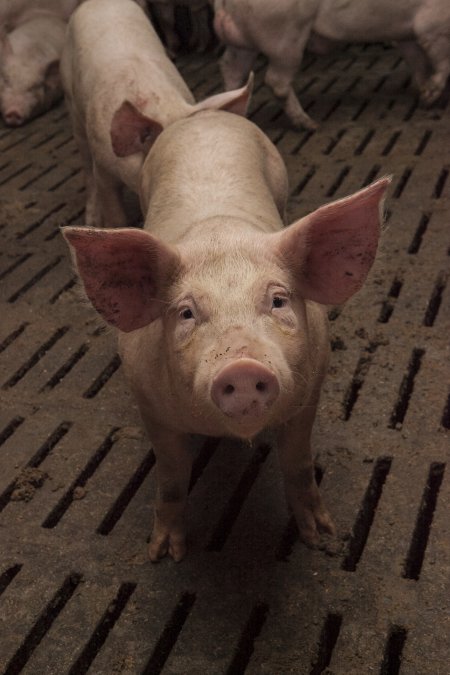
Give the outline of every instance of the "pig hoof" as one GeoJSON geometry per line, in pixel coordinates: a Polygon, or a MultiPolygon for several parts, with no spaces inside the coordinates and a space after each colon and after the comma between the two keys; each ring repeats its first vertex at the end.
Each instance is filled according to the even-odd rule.
{"type": "Polygon", "coordinates": [[[307,509],[296,519],[301,540],[308,546],[313,547],[317,547],[320,543],[320,533],[326,533],[334,537],[337,531],[331,517],[325,508],[321,505],[316,507],[307,509]]]}
{"type": "Polygon", "coordinates": [[[439,99],[443,92],[443,88],[441,84],[431,81],[429,81],[421,88],[420,93],[420,98],[422,103],[426,106],[431,106],[439,99]]]}
{"type": "Polygon", "coordinates": [[[291,121],[294,128],[298,129],[302,129],[310,131],[314,131],[319,128],[319,124],[312,119],[308,116],[302,116],[298,117],[291,118],[291,121]]]}
{"type": "Polygon", "coordinates": [[[165,535],[152,536],[149,546],[149,557],[152,562],[158,562],[168,554],[175,562],[181,561],[184,557],[187,550],[185,539],[186,538],[178,533],[174,535],[169,533],[165,535]]]}

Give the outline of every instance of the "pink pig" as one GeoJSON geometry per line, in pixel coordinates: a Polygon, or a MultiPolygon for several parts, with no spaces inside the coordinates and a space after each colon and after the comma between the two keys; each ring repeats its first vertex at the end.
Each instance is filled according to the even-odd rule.
{"type": "Polygon", "coordinates": [[[36,13],[20,24],[0,41],[0,110],[6,125],[18,126],[47,110],[63,96],[59,72],[59,61],[65,37],[66,23],[60,17],[50,13],[36,13]]]}
{"type": "Polygon", "coordinates": [[[250,85],[239,90],[216,95],[196,104],[192,94],[170,59],[146,15],[134,0],[88,0],[75,11],[69,23],[66,41],[61,60],[61,72],[66,101],[71,115],[75,139],[79,146],[87,181],[86,225],[125,226],[127,219],[122,198],[122,192],[124,185],[136,193],[144,158],[157,134],[165,127],[175,121],[207,108],[219,108],[245,114],[250,85]]]}
{"type": "Polygon", "coordinates": [[[279,153],[263,132],[245,118],[218,111],[205,111],[172,124],[158,136],[144,163],[140,188],[141,206],[147,215],[144,229],[94,229],[66,226],[63,231],[88,297],[101,316],[118,330],[121,359],[155,450],[158,487],[153,531],[149,551],[152,562],[168,554],[179,561],[186,552],[184,515],[191,469],[190,433],[251,439],[268,427],[275,431],[288,502],[294,513],[301,537],[308,544],[317,544],[320,531],[334,533],[334,524],[323,503],[314,476],[310,436],[329,353],[326,305],[344,302],[362,286],[375,257],[380,229],[380,210],[389,181],[386,177],[350,196],[323,206],[283,230],[283,218],[287,195],[287,173],[279,153]]]}
{"type": "Polygon", "coordinates": [[[293,125],[314,129],[317,125],[305,112],[295,94],[293,83],[301,64],[305,47],[321,54],[337,43],[395,41],[412,70],[414,80],[424,104],[429,105],[436,101],[444,90],[450,71],[450,3],[446,0],[348,0],[214,0],[215,13],[214,26],[219,39],[227,46],[220,62],[226,88],[232,89],[245,81],[258,54],[263,53],[268,59],[265,81],[282,104],[293,125]]]}

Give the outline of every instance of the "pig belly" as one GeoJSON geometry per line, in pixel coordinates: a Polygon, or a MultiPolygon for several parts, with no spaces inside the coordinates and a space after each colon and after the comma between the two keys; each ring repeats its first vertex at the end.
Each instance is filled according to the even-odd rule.
{"type": "Polygon", "coordinates": [[[423,3],[418,0],[403,0],[395,3],[390,0],[380,0],[376,2],[372,0],[359,0],[355,2],[348,0],[325,0],[321,5],[312,29],[319,35],[330,40],[351,42],[355,41],[368,42],[387,40],[405,40],[414,36],[414,20],[418,10],[423,3]]]}

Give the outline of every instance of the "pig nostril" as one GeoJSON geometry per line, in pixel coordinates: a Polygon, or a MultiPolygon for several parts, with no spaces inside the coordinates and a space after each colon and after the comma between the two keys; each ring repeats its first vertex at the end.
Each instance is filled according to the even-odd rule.
{"type": "Polygon", "coordinates": [[[234,393],[235,389],[233,385],[229,384],[224,388],[224,393],[228,395],[234,393]]]}
{"type": "Polygon", "coordinates": [[[263,392],[266,390],[267,386],[265,382],[261,382],[261,381],[256,384],[256,389],[261,392],[263,392]]]}

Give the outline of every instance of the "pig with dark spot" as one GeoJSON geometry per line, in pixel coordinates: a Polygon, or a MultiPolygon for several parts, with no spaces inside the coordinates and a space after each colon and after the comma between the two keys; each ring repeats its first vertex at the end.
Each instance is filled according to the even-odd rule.
{"type": "Polygon", "coordinates": [[[123,226],[128,223],[122,196],[124,185],[136,193],[143,161],[150,147],[162,129],[179,119],[194,114],[203,109],[214,108],[245,114],[249,87],[212,96],[197,104],[192,94],[170,59],[146,15],[134,0],[88,0],[75,11],[69,23],[66,41],[61,61],[61,71],[66,100],[72,120],[74,135],[79,147],[86,175],[87,198],[85,219],[88,226],[123,226]]]}
{"type": "Polygon", "coordinates": [[[226,88],[234,88],[246,79],[258,54],[263,53],[268,59],[265,81],[282,104],[293,125],[313,129],[317,126],[304,110],[294,92],[293,83],[301,64],[305,47],[321,54],[337,43],[395,41],[412,71],[414,81],[425,104],[430,105],[438,99],[444,90],[450,71],[450,2],[444,0],[334,0],[215,0],[214,28],[219,38],[227,47],[220,63],[226,88]]]}
{"type": "Polygon", "coordinates": [[[333,522],[322,501],[314,476],[310,437],[323,378],[327,370],[329,347],[326,304],[343,303],[362,286],[374,259],[380,232],[380,213],[389,179],[384,178],[345,198],[323,206],[283,229],[287,192],[286,168],[276,148],[257,126],[240,116],[220,111],[203,111],[169,125],[156,139],[143,165],[139,192],[142,209],[146,216],[144,230],[65,227],[63,231],[87,296],[103,318],[117,329],[121,358],[155,451],[158,483],[153,530],[149,550],[152,562],[168,554],[179,561],[186,552],[185,511],[192,461],[188,440],[190,434],[252,439],[265,428],[275,431],[287,497],[303,540],[314,546],[321,532],[335,533],[333,522]]]}

